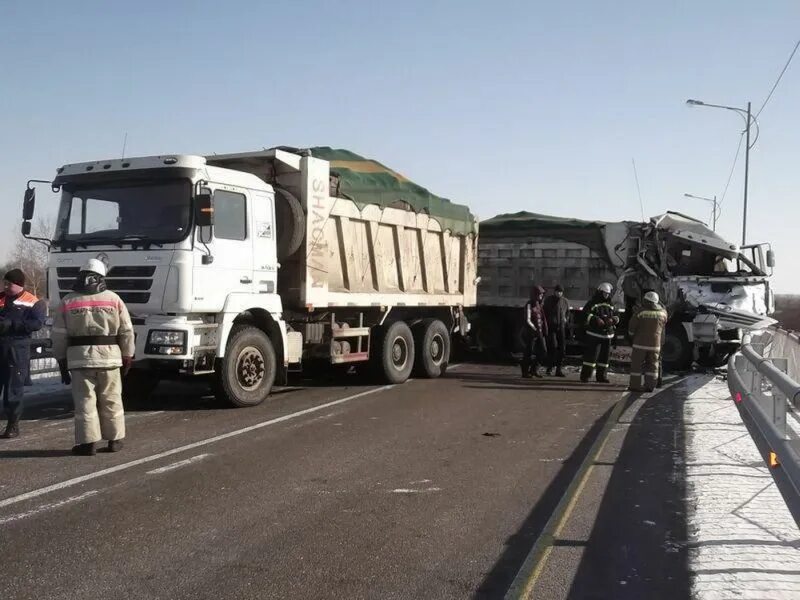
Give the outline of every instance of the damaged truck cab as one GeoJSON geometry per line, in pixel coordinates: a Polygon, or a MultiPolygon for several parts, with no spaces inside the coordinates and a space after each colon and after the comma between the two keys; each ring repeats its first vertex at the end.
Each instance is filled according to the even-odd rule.
{"type": "Polygon", "coordinates": [[[625,244],[628,249],[626,264],[620,280],[620,288],[625,297],[626,309],[630,310],[644,287],[658,291],[670,315],[663,352],[665,362],[679,368],[687,368],[694,359],[707,366],[723,365],[729,355],[739,347],[744,329],[765,327],[775,321],[769,317],[774,311],[774,294],[769,281],[774,265],[774,255],[769,244],[758,244],[741,247],[722,238],[699,221],[677,213],[670,212],[653,218],[647,223],[632,225],[625,244]]]}
{"type": "Polygon", "coordinates": [[[519,346],[518,333],[521,329],[521,311],[532,282],[550,288],[559,282],[572,308],[571,341],[576,342],[583,322],[581,308],[602,281],[616,284],[615,302],[623,314],[618,336],[623,341],[627,319],[645,292],[651,290],[658,292],[670,316],[663,347],[664,363],[674,368],[686,368],[695,360],[709,365],[721,364],[740,343],[743,329],[765,326],[775,321],[768,316],[774,311],[774,296],[769,283],[774,257],[769,244],[741,247],[724,239],[696,219],[672,212],[654,217],[646,222],[623,221],[613,222],[589,221],[522,212],[497,216],[482,223],[479,250],[479,272],[478,303],[473,340],[478,348],[495,352],[519,346]]]}

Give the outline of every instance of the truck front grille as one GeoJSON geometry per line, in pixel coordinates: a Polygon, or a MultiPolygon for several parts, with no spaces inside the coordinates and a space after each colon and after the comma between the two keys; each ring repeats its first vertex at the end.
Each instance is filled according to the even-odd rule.
{"type": "MultiPolygon", "coordinates": [[[[107,288],[117,293],[126,304],[145,304],[149,302],[151,294],[147,291],[151,289],[156,268],[155,266],[116,266],[111,268],[106,278],[107,288]]],[[[60,298],[64,298],[71,291],[80,270],[78,267],[58,267],[56,271],[60,298]]]]}

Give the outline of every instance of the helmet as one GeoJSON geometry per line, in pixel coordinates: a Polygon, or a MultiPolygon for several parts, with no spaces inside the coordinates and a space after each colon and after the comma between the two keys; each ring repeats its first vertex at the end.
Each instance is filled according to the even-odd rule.
{"type": "Polygon", "coordinates": [[[86,264],[82,267],[81,272],[92,272],[104,277],[106,276],[107,272],[106,266],[101,260],[94,258],[88,260],[86,264]]]}
{"type": "Polygon", "coordinates": [[[656,292],[652,291],[651,291],[644,294],[644,300],[650,302],[654,304],[659,304],[660,300],[659,296],[656,292]]]}
{"type": "Polygon", "coordinates": [[[613,285],[607,282],[604,282],[599,285],[597,289],[602,292],[609,294],[613,292],[613,285]]]}

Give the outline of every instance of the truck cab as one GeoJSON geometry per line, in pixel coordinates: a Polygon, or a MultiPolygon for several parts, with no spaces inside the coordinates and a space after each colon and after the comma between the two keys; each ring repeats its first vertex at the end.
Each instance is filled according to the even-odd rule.
{"type": "Polygon", "coordinates": [[[238,357],[232,384],[238,383],[241,393],[233,402],[247,404],[248,391],[262,393],[276,378],[283,379],[292,357],[287,354],[287,334],[277,287],[274,192],[272,186],[252,174],[209,165],[202,156],[169,155],[69,164],[59,168],[51,187],[61,192],[55,235],[52,241],[48,272],[48,287],[51,300],[58,301],[70,292],[81,267],[90,258],[98,258],[108,266],[107,284],[129,307],[136,334],[136,362],[125,387],[141,392],[153,387],[160,378],[181,374],[201,375],[214,373],[225,356],[232,327],[248,321],[257,322],[272,348],[256,348],[238,357]]]}

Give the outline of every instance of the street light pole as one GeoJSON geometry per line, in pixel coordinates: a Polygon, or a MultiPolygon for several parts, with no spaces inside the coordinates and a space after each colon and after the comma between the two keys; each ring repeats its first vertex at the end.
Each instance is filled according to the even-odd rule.
{"type": "Polygon", "coordinates": [[[749,174],[749,156],[751,147],[754,145],[759,136],[759,127],[756,117],[751,114],[751,102],[747,102],[747,110],[735,107],[706,103],[698,100],[690,99],[685,102],[689,106],[700,106],[723,109],[739,113],[746,120],[746,126],[745,130],[746,138],[745,163],[744,193],[743,210],[742,241],[742,245],[746,245],[747,216],[748,200],[749,174]],[[756,138],[751,144],[751,126],[754,122],[756,126],[756,138]]]}
{"type": "Polygon", "coordinates": [[[744,189],[743,215],[742,246],[746,245],[747,216],[748,206],[748,193],[749,171],[750,140],[751,122],[751,102],[748,102],[747,107],[746,130],[745,172],[744,189]]]}
{"type": "Polygon", "coordinates": [[[712,223],[713,231],[716,231],[716,227],[718,215],[718,204],[716,194],[713,198],[709,198],[686,193],[683,195],[688,198],[691,198],[703,200],[713,204],[713,208],[712,219],[712,223]]]}

